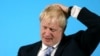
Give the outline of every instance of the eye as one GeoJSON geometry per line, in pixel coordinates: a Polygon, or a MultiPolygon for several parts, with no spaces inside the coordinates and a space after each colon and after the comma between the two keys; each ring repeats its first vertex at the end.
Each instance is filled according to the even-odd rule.
{"type": "Polygon", "coordinates": [[[56,29],[50,28],[51,31],[54,32],[56,31],[56,29]]]}
{"type": "Polygon", "coordinates": [[[45,26],[43,26],[43,29],[47,29],[47,27],[45,26]]]}

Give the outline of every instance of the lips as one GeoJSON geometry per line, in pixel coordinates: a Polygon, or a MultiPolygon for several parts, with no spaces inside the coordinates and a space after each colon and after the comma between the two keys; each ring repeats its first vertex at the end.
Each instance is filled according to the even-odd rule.
{"type": "Polygon", "coordinates": [[[45,38],[45,41],[48,42],[52,40],[52,38],[45,38]]]}

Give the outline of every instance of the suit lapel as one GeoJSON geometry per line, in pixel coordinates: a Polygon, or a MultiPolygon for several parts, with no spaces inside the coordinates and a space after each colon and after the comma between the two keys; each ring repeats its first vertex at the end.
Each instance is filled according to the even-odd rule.
{"type": "Polygon", "coordinates": [[[38,43],[35,47],[32,48],[34,48],[30,54],[29,56],[37,56],[38,53],[41,47],[42,43],[41,41],[39,42],[38,43]]]}
{"type": "Polygon", "coordinates": [[[57,48],[56,52],[54,56],[61,56],[65,47],[68,45],[69,41],[70,38],[65,36],[65,34],[62,38],[62,39],[59,45],[58,46],[58,50],[57,48]]]}

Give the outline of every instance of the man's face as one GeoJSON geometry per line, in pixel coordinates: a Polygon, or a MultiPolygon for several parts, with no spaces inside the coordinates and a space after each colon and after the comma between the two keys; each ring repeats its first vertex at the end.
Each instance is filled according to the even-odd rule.
{"type": "Polygon", "coordinates": [[[43,19],[41,22],[41,35],[42,41],[45,45],[50,46],[52,46],[58,43],[58,41],[59,43],[62,37],[62,34],[63,30],[62,29],[59,25],[59,22],[57,20],[53,19],[49,20],[43,19]]]}

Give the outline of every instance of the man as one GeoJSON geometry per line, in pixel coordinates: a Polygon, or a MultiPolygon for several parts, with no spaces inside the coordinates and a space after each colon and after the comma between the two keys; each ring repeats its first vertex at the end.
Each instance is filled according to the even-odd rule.
{"type": "Polygon", "coordinates": [[[18,56],[45,56],[46,50],[48,47],[52,47],[53,49],[51,53],[49,54],[52,56],[90,56],[93,52],[97,46],[100,41],[100,17],[97,15],[91,12],[86,8],[85,7],[81,8],[76,6],[69,7],[69,8],[59,4],[54,4],[49,6],[41,13],[40,18],[41,34],[41,38],[42,40],[33,44],[32,44],[25,46],[24,46],[19,49],[18,56]],[[64,32],[67,24],[67,20],[69,16],[71,16],[79,19],[76,20],[78,20],[84,24],[87,28],[86,31],[82,31],[82,30],[78,32],[75,34],[69,36],[65,36],[64,32]]]}

